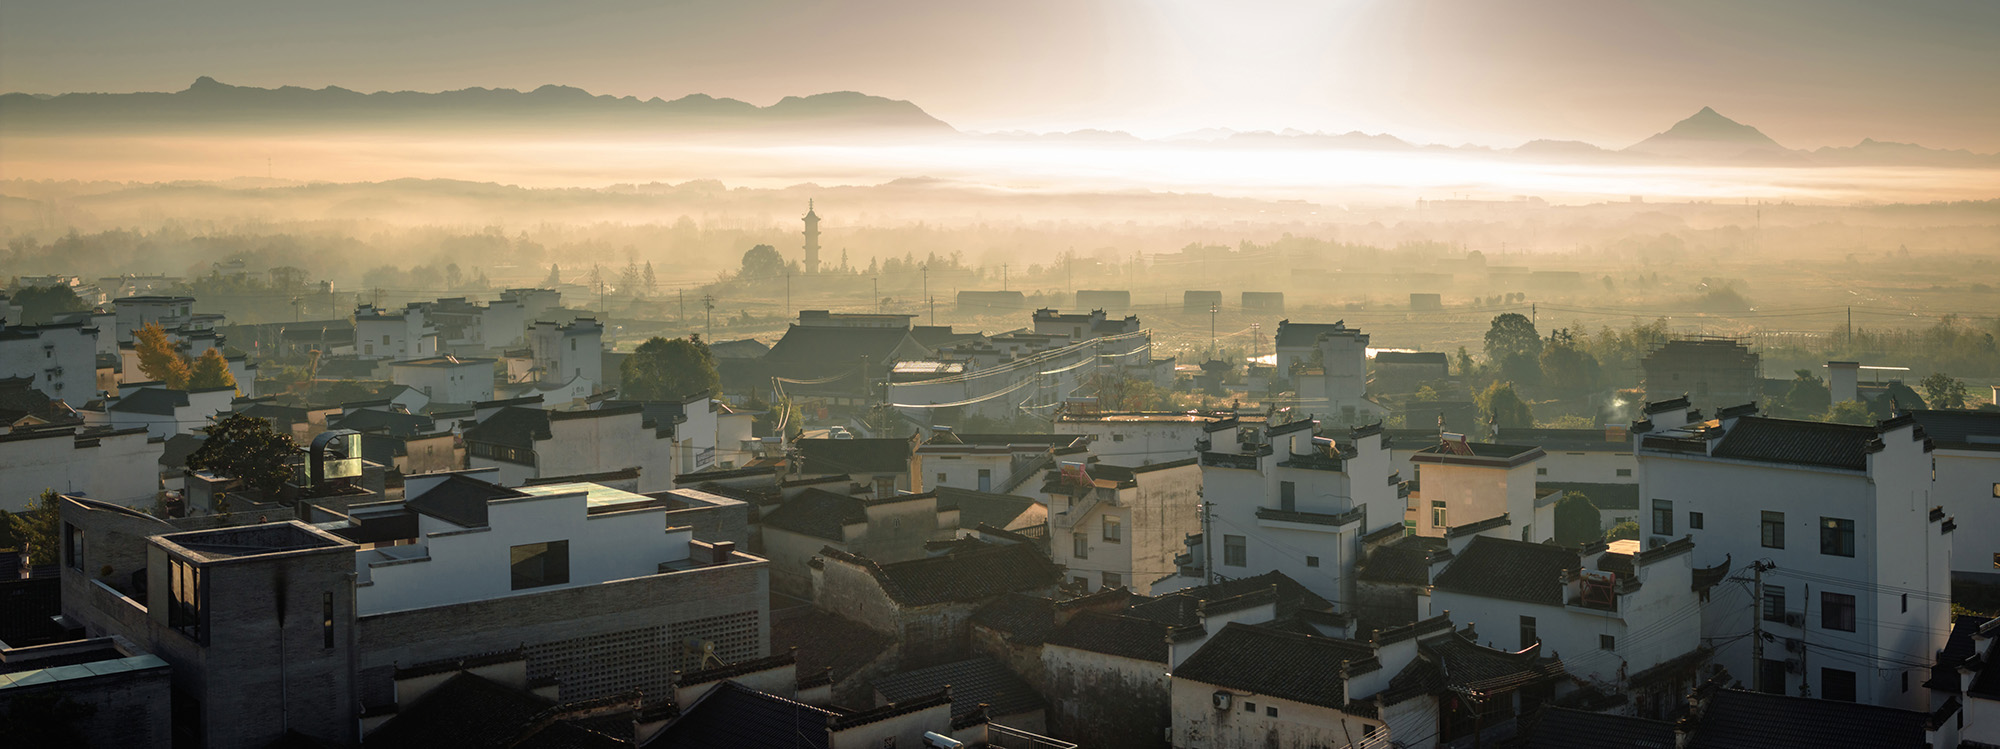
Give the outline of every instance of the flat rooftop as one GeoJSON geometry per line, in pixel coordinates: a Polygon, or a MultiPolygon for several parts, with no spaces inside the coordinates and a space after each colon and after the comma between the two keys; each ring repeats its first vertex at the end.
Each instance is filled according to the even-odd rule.
{"type": "Polygon", "coordinates": [[[663,499],[650,497],[595,483],[578,482],[568,483],[518,487],[517,491],[532,497],[544,497],[582,493],[586,495],[587,513],[596,513],[656,506],[666,508],[670,503],[663,499]]]}

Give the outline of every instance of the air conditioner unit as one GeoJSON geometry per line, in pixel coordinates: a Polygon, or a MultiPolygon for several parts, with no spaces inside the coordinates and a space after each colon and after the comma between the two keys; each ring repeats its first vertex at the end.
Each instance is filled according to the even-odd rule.
{"type": "Polygon", "coordinates": [[[1785,660],[1787,673],[1802,673],[1802,660],[1794,658],[1785,660]]]}
{"type": "Polygon", "coordinates": [[[1784,647],[1787,652],[1798,653],[1803,651],[1804,645],[1802,640],[1798,638],[1784,638],[1784,647]]]}
{"type": "Polygon", "coordinates": [[[1673,541],[1668,537],[1655,535],[1648,538],[1647,548],[1657,548],[1673,541]]]}
{"type": "Polygon", "coordinates": [[[1232,694],[1224,691],[1218,691],[1213,693],[1212,697],[1213,705],[1216,710],[1226,712],[1231,708],[1232,700],[1232,694]]]}
{"type": "Polygon", "coordinates": [[[1788,626],[1803,629],[1806,625],[1804,612],[1786,612],[1784,615],[1784,623],[1788,626]]]}

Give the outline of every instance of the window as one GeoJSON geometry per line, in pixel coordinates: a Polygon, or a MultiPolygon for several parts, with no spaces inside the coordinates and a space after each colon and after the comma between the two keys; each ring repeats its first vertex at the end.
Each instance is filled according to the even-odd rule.
{"type": "Polygon", "coordinates": [[[1827,592],[1822,592],[1821,610],[1822,614],[1821,628],[1825,629],[1851,632],[1855,632],[1855,610],[1856,600],[1853,595],[1827,592]]]}
{"type": "Polygon", "coordinates": [[[334,648],[333,592],[323,592],[322,607],[322,620],[323,648],[329,650],[334,648]]]}
{"type": "Polygon", "coordinates": [[[577,351],[577,340],[573,338],[569,341],[572,351],[577,351]]]}
{"type": "Polygon", "coordinates": [[[1699,530],[1704,528],[1704,516],[1702,512],[1689,511],[1688,516],[1688,528],[1691,530],[1699,530]]]}
{"type": "Polygon", "coordinates": [[[84,537],[82,532],[72,524],[64,523],[65,554],[68,566],[72,569],[80,571],[84,570],[84,537]]]}
{"type": "Polygon", "coordinates": [[[1257,709],[1255,703],[1246,701],[1244,704],[1246,713],[1255,713],[1257,709]]]}
{"type": "Polygon", "coordinates": [[[1540,476],[1544,476],[1548,475],[1548,469],[1544,467],[1538,467],[1536,470],[1536,475],[1540,476]]]}
{"type": "Polygon", "coordinates": [[[1278,711],[1275,706],[1266,706],[1266,717],[1277,717],[1278,711]]]}
{"type": "Polygon", "coordinates": [[[1784,694],[1786,690],[1786,682],[1788,670],[1788,663],[1782,659],[1771,659],[1767,658],[1762,660],[1760,665],[1762,673],[1761,678],[1760,691],[1772,694],[1784,694]]]}
{"type": "Polygon", "coordinates": [[[1621,477],[1630,477],[1632,474],[1632,469],[1620,468],[1615,471],[1616,476],[1621,477]]]}
{"type": "Polygon", "coordinates": [[[1224,558],[1223,562],[1224,566],[1240,567],[1247,566],[1247,548],[1246,537],[1239,535],[1224,535],[1224,558]]]}
{"type": "Polygon", "coordinates": [[[1102,534],[1105,541],[1113,543],[1122,542],[1122,522],[1120,518],[1110,515],[1104,515],[1102,521],[1102,534]]]}
{"type": "Polygon", "coordinates": [[[1072,557],[1081,560],[1088,559],[1088,538],[1087,533],[1079,531],[1073,533],[1073,546],[1072,557]]]}
{"type": "Polygon", "coordinates": [[[1763,588],[1763,596],[1762,617],[1764,621],[1777,622],[1783,622],[1786,611],[1785,587],[1767,584],[1763,588]]]}
{"type": "Polygon", "coordinates": [[[1996,498],[2000,498],[2000,482],[1993,483],[1993,496],[1996,498]]]}
{"type": "Polygon", "coordinates": [[[1908,608],[1909,596],[1906,592],[1901,595],[1901,613],[1908,613],[1909,609],[1908,608]]]}
{"type": "Polygon", "coordinates": [[[1821,517],[1821,554],[1848,557],[1855,557],[1855,525],[1853,520],[1821,517]]]}
{"type": "Polygon", "coordinates": [[[1287,512],[1296,511],[1296,486],[1294,481],[1280,481],[1280,509],[1287,512]]]}
{"type": "Polygon", "coordinates": [[[936,473],[936,486],[943,486],[948,482],[947,473],[943,472],[936,473]]]}
{"type": "Polygon", "coordinates": [[[391,336],[387,334],[382,336],[381,342],[384,346],[391,344],[391,336]]]}
{"type": "Polygon", "coordinates": [[[1112,436],[1112,441],[1115,443],[1124,442],[1124,435],[1114,433],[1112,436]]]}
{"type": "Polygon", "coordinates": [[[569,580],[569,565],[568,540],[512,546],[510,552],[512,590],[521,590],[554,585],[568,584],[569,580]]]}
{"type": "Polygon", "coordinates": [[[1856,701],[1856,674],[1852,671],[1829,668],[1821,668],[1822,698],[1829,700],[1852,702],[1856,701]]]}
{"type": "Polygon", "coordinates": [[[204,603],[207,592],[203,583],[203,570],[184,560],[172,559],[169,566],[170,588],[169,626],[199,641],[203,640],[202,624],[204,603]]]}
{"type": "Polygon", "coordinates": [[[1448,528],[1446,502],[1435,500],[1431,502],[1431,512],[1432,526],[1435,528],[1448,528]]]}
{"type": "Polygon", "coordinates": [[[1673,534],[1673,505],[1671,501],[1657,499],[1653,501],[1653,535],[1669,536],[1673,534]]]}
{"type": "Polygon", "coordinates": [[[879,476],[874,478],[875,490],[875,495],[877,499],[886,499],[893,496],[895,491],[895,478],[892,476],[879,476]]]}
{"type": "Polygon", "coordinates": [[[1905,693],[1909,692],[1909,673],[1906,671],[1901,673],[1901,691],[1905,693]]]}
{"type": "Polygon", "coordinates": [[[1784,529],[1784,514],[1780,512],[1762,511],[1761,516],[1761,542],[1763,547],[1768,548],[1781,549],[1785,548],[1784,529]]]}
{"type": "Polygon", "coordinates": [[[1114,589],[1123,587],[1122,574],[1111,572],[1104,572],[1102,575],[1102,586],[1107,589],[1114,589]]]}
{"type": "Polygon", "coordinates": [[[1616,650],[1616,640],[1615,636],[1607,634],[1601,634],[1599,638],[1601,650],[1612,651],[1616,650]]]}
{"type": "Polygon", "coordinates": [[[1520,616],[1519,621],[1520,648],[1526,648],[1539,640],[1536,630],[1537,623],[1535,617],[1527,616],[1520,616]]]}
{"type": "Polygon", "coordinates": [[[1306,566],[1310,568],[1316,568],[1320,566],[1320,558],[1316,556],[1306,556],[1306,566]]]}
{"type": "Polygon", "coordinates": [[[1081,589],[1088,591],[1088,580],[1084,577],[1080,576],[1072,577],[1072,586],[1081,589]]]}

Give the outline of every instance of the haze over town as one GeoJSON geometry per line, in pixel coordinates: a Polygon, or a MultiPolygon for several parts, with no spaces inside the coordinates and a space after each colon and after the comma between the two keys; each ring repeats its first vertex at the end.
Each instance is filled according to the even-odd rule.
{"type": "Polygon", "coordinates": [[[1989,3],[1453,2],[1106,0],[1005,4],[384,0],[325,5],[108,0],[0,7],[0,608],[0,744],[126,746],[1558,747],[1600,745],[1950,747],[2000,745],[2000,345],[2000,7],[1989,3]]]}

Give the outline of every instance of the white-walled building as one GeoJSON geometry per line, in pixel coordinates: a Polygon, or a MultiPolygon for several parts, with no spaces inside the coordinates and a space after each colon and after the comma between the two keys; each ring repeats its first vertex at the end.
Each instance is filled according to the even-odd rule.
{"type": "Polygon", "coordinates": [[[370,305],[362,305],[355,312],[355,354],[364,359],[386,359],[405,360],[426,358],[438,354],[438,329],[427,320],[425,307],[421,304],[413,304],[400,311],[391,311],[370,305]]]}
{"type": "Polygon", "coordinates": [[[1417,451],[1409,461],[1422,472],[1421,490],[1410,494],[1411,505],[1416,509],[1415,534],[1434,537],[1443,537],[1450,528],[1508,515],[1523,540],[1538,543],[1553,537],[1554,504],[1561,492],[1540,490],[1536,483],[1536,465],[1546,454],[1540,447],[1469,442],[1458,436],[1417,451]]]}
{"type": "Polygon", "coordinates": [[[440,479],[411,477],[406,490],[417,495],[405,505],[416,512],[416,544],[378,547],[356,553],[356,602],[360,616],[487,600],[655,575],[669,568],[689,569],[700,565],[691,562],[692,527],[666,528],[666,507],[660,500],[592,483],[555,484],[506,490],[500,496],[467,502],[450,490],[430,494],[440,479]],[[500,560],[507,560],[510,569],[503,574],[500,560]]]}
{"type": "Polygon", "coordinates": [[[1122,465],[1145,465],[1197,457],[1200,451],[1198,446],[1209,432],[1234,425],[1261,426],[1267,418],[1261,414],[1238,414],[1227,412],[1101,412],[1064,409],[1057,417],[1054,426],[1055,434],[1091,437],[1092,453],[1112,463],[1122,465]]]}
{"type": "Polygon", "coordinates": [[[102,410],[86,410],[81,412],[88,424],[122,430],[143,427],[155,438],[164,440],[178,434],[197,431],[210,425],[217,414],[231,409],[237,392],[232,386],[194,390],[171,390],[157,383],[147,383],[137,389],[127,389],[121,396],[105,401],[102,410]]]}
{"type": "Polygon", "coordinates": [[[432,402],[467,404],[492,400],[494,396],[494,359],[446,355],[415,359],[394,361],[389,365],[395,384],[409,387],[424,394],[432,402]]]}
{"type": "Polygon", "coordinates": [[[1044,308],[1035,311],[1032,316],[1033,332],[1040,335],[1067,336],[1072,343],[1110,335],[1140,332],[1143,328],[1137,315],[1129,315],[1122,318],[1110,318],[1102,308],[1086,313],[1061,313],[1054,309],[1044,308]]]}
{"type": "Polygon", "coordinates": [[[1950,570],[1954,576],[2000,582],[2000,413],[1956,410],[1928,410],[1909,412],[1935,445],[1932,501],[1942,506],[1947,515],[1955,518],[1958,526],[1979,532],[1953,534],[1950,570]]]}
{"type": "MultiPolygon", "coordinates": [[[[1503,523],[1473,532],[1453,532],[1448,551],[1431,556],[1431,592],[1420,600],[1425,618],[1449,612],[1453,620],[1473,626],[1487,645],[1514,652],[1541,643],[1545,652],[1560,658],[1570,675],[1601,693],[1630,695],[1640,716],[1666,719],[1697,680],[1696,669],[1706,661],[1700,612],[1711,590],[1728,572],[1727,568],[1697,569],[1692,565],[1693,542],[1684,539],[1639,553],[1614,553],[1601,543],[1580,550],[1517,540],[1511,526],[1503,523]]],[[[1739,608],[1750,599],[1742,596],[1726,600],[1739,608]]]]}
{"type": "Polygon", "coordinates": [[[117,298],[113,303],[116,314],[116,340],[121,343],[132,341],[137,331],[149,324],[156,324],[168,331],[178,331],[194,322],[196,317],[192,310],[195,301],[193,297],[148,295],[117,298]]]}
{"type": "Polygon", "coordinates": [[[672,490],[677,467],[672,429],[646,418],[640,405],[628,404],[595,410],[557,411],[510,406],[498,410],[464,433],[470,468],[499,468],[493,481],[504,486],[520,486],[529,480],[620,473],[637,471],[636,484],[641,492],[672,490]]]}
{"type": "Polygon", "coordinates": [[[82,321],[49,325],[0,327],[0,377],[32,377],[34,388],[54,399],[60,399],[79,407],[97,396],[96,354],[102,332],[82,321]]]}
{"type": "Polygon", "coordinates": [[[122,505],[150,507],[160,487],[160,461],[165,442],[153,439],[144,428],[112,430],[64,426],[14,430],[0,436],[0,487],[6,487],[0,497],[0,510],[19,512],[27,508],[32,499],[46,489],[122,505]]]}
{"type": "Polygon", "coordinates": [[[579,378],[596,387],[603,384],[602,325],[593,318],[579,318],[568,324],[540,321],[533,324],[528,335],[534,361],[533,375],[538,382],[560,383],[579,378]]]}
{"type": "Polygon", "coordinates": [[[1070,581],[1087,589],[1131,587],[1178,574],[1175,558],[1186,551],[1187,537],[1201,533],[1201,493],[1204,473],[1195,457],[1147,466],[1129,467],[1099,463],[1080,470],[1053,471],[1043,489],[1048,507],[1051,560],[1066,567],[1070,581]]]}
{"type": "Polygon", "coordinates": [[[1202,536],[1191,541],[1178,575],[1152,584],[1153,592],[1164,592],[1214,579],[1235,579],[1278,570],[1318,594],[1341,605],[1353,600],[1353,572],[1361,549],[1360,537],[1384,527],[1402,525],[1406,502],[1379,425],[1352,430],[1344,440],[1315,437],[1313,420],[1271,426],[1262,437],[1241,434],[1236,425],[1210,433],[1209,447],[1199,457],[1203,472],[1202,494],[1211,514],[1202,536]]]}
{"type": "Polygon", "coordinates": [[[1635,424],[1641,479],[1641,542],[1651,547],[1692,536],[1697,567],[1731,564],[1740,572],[1752,561],[1768,560],[1773,566],[1762,575],[1762,607],[1708,607],[1703,634],[1721,638],[1751,630],[1751,616],[1762,616],[1762,630],[1775,638],[1755,664],[1748,641],[1719,644],[1713,660],[1762,690],[1912,709],[1926,709],[1925,665],[1945,643],[1949,634],[1950,560],[1955,524],[1931,497],[1932,448],[1922,429],[1907,415],[1871,427],[1756,417],[1754,406],[1723,408],[1714,419],[1689,424],[1685,398],[1649,406],[1650,419],[1635,424]]]}

